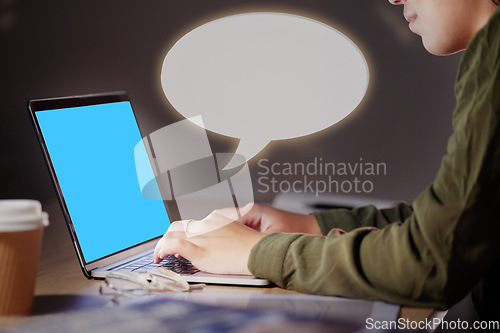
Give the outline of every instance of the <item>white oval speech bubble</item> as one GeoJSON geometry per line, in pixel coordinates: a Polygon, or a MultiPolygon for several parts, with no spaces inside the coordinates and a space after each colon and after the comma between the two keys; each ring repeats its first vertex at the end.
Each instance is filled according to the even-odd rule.
{"type": "MultiPolygon", "coordinates": [[[[202,115],[206,130],[241,139],[236,153],[244,156],[249,160],[261,151],[270,141],[304,136],[324,129],[340,121],[352,112],[362,100],[368,87],[369,75],[367,63],[362,53],[354,43],[344,35],[330,26],[308,18],[289,14],[264,12],[234,15],[212,21],[192,30],[175,43],[164,59],[161,76],[162,87],[167,98],[173,107],[186,118],[202,115]]],[[[234,167],[235,162],[231,161],[225,168],[234,167]]]]}

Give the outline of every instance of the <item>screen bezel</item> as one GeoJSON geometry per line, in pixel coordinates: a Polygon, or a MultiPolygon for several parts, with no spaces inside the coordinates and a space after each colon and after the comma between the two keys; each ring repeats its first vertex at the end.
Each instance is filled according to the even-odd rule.
{"type": "MultiPolygon", "coordinates": [[[[69,232],[83,272],[87,278],[97,278],[91,275],[91,270],[95,268],[106,266],[113,262],[121,260],[127,257],[141,252],[154,245],[154,241],[160,238],[162,235],[132,246],[127,248],[92,261],[86,262],[76,233],[69,212],[68,208],[51,159],[36,115],[36,112],[94,105],[122,102],[129,102],[140,133],[142,138],[145,136],[142,131],[136,117],[135,111],[129,98],[126,92],[125,91],[115,92],[75,96],[52,98],[30,100],[28,103],[28,108],[32,122],[35,128],[38,140],[42,149],[43,154],[50,173],[51,177],[66,223],[69,232]]],[[[166,201],[164,201],[165,209],[170,222],[175,221],[169,210],[166,201]]],[[[152,156],[148,155],[151,163],[152,156]]]]}

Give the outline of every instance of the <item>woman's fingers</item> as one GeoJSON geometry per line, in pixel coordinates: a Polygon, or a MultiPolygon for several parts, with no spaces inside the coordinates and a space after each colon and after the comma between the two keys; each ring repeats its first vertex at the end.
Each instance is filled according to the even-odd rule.
{"type": "Polygon", "coordinates": [[[263,212],[263,206],[255,203],[251,203],[244,206],[241,210],[241,217],[236,221],[251,228],[255,230],[260,231],[263,212]]]}
{"type": "Polygon", "coordinates": [[[192,220],[189,224],[187,229],[187,233],[185,234],[186,238],[191,239],[201,235],[206,234],[213,231],[223,227],[234,221],[224,216],[219,215],[213,212],[206,218],[202,220],[192,220]]]}
{"type": "Polygon", "coordinates": [[[236,208],[235,207],[231,207],[229,208],[217,209],[211,212],[204,220],[211,219],[211,217],[216,216],[224,216],[224,217],[233,221],[237,219],[238,217],[238,212],[236,208]]]}
{"type": "Polygon", "coordinates": [[[172,254],[178,254],[183,257],[193,262],[193,259],[200,258],[203,251],[203,249],[186,239],[178,237],[173,237],[171,238],[167,236],[164,241],[162,240],[158,245],[153,258],[155,263],[158,263],[166,257],[172,254]]]}
{"type": "Polygon", "coordinates": [[[159,252],[162,247],[167,240],[167,238],[187,238],[186,231],[189,225],[192,220],[185,220],[179,221],[172,222],[167,231],[157,244],[154,251],[153,256],[153,262],[158,263],[162,261],[164,257],[160,258],[159,252]]]}
{"type": "Polygon", "coordinates": [[[253,207],[258,205],[252,202],[251,202],[242,207],[237,208],[233,207],[220,209],[215,210],[204,219],[209,219],[213,214],[217,215],[221,215],[231,220],[231,221],[235,221],[252,211],[253,207]]]}
{"type": "Polygon", "coordinates": [[[253,202],[250,202],[244,206],[239,208],[239,212],[241,217],[243,217],[253,211],[257,210],[260,206],[260,205],[253,202]]]}
{"type": "Polygon", "coordinates": [[[213,211],[206,219],[198,221],[199,220],[186,220],[173,222],[165,234],[156,245],[153,255],[153,262],[159,263],[167,256],[171,254],[176,254],[187,258],[185,253],[181,252],[182,248],[178,251],[175,250],[177,245],[182,245],[189,246],[184,242],[175,242],[178,240],[184,240],[188,239],[195,243],[199,237],[203,237],[209,233],[225,226],[232,222],[232,221],[224,216],[220,215],[213,211]]]}

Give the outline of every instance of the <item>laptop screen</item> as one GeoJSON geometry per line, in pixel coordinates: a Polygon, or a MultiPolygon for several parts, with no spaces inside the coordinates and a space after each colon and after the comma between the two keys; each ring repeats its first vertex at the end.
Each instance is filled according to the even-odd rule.
{"type": "Polygon", "coordinates": [[[164,234],[170,223],[163,201],[155,201],[144,198],[141,193],[136,173],[134,157],[134,147],[142,139],[129,100],[110,103],[36,111],[35,115],[44,140],[82,252],[85,262],[88,263],[147,241],[164,234]]]}

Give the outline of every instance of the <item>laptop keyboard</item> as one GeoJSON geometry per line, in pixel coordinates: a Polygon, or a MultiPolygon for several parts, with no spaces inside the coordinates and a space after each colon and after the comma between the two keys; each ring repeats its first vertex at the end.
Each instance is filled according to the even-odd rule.
{"type": "Polygon", "coordinates": [[[171,270],[176,273],[185,275],[189,275],[194,274],[200,271],[200,270],[193,266],[191,262],[184,258],[176,258],[175,255],[168,255],[162,262],[158,264],[153,263],[151,257],[147,256],[128,265],[121,267],[120,269],[137,272],[146,272],[151,268],[158,267],[162,267],[171,270]]]}

